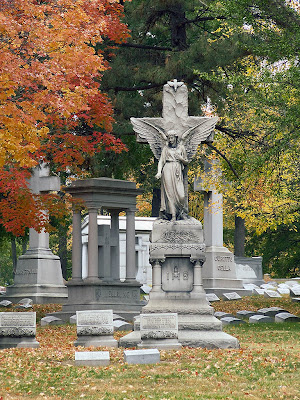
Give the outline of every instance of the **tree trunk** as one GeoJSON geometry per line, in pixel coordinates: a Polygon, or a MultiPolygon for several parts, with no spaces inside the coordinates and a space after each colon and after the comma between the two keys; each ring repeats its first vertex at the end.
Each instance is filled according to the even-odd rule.
{"type": "Polygon", "coordinates": [[[246,256],[245,255],[245,222],[243,218],[236,216],[235,217],[235,223],[234,244],[234,252],[235,256],[242,257],[246,256]]]}
{"type": "Polygon", "coordinates": [[[62,232],[66,230],[65,229],[61,229],[60,231],[59,229],[58,249],[58,255],[60,258],[62,273],[64,279],[66,280],[68,279],[67,268],[68,260],[67,241],[67,232],[62,232]]]}
{"type": "Polygon", "coordinates": [[[185,22],[185,13],[182,4],[179,3],[170,8],[170,20],[171,40],[172,46],[178,48],[178,50],[185,50],[187,47],[186,29],[185,22]]]}
{"type": "Polygon", "coordinates": [[[17,264],[17,253],[16,244],[16,240],[14,236],[12,236],[11,239],[11,253],[13,268],[13,278],[15,275],[17,264]]]}
{"type": "Polygon", "coordinates": [[[159,215],[160,208],[161,194],[161,189],[159,188],[153,188],[152,203],[152,209],[151,216],[154,217],[158,217],[159,215]]]}

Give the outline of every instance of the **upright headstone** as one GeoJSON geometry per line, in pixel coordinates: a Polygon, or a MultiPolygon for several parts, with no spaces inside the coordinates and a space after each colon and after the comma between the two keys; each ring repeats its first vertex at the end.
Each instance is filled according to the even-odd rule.
{"type": "Polygon", "coordinates": [[[0,312],[0,349],[11,348],[16,347],[31,348],[35,348],[39,347],[39,343],[36,340],[36,312],[0,312]]]}
{"type": "Polygon", "coordinates": [[[76,311],[77,319],[77,339],[74,343],[75,346],[82,346],[87,347],[92,346],[97,347],[101,346],[110,347],[117,347],[118,343],[113,337],[114,330],[113,323],[113,310],[87,310],[83,311],[76,311]]]}
{"type": "MultiPolygon", "coordinates": [[[[29,231],[29,247],[26,253],[18,258],[14,281],[14,285],[8,286],[5,298],[15,303],[24,297],[30,297],[34,303],[40,304],[47,303],[63,303],[67,298],[67,287],[64,285],[59,257],[53,254],[49,247],[49,233],[43,230],[40,233],[31,228],[29,231]]],[[[59,177],[53,176],[49,176],[49,168],[43,165],[34,169],[30,182],[30,189],[35,194],[60,190],[60,181],[59,177]]]]}
{"type": "Polygon", "coordinates": [[[138,344],[137,348],[155,348],[164,350],[173,349],[179,349],[182,347],[178,340],[178,317],[176,313],[157,313],[153,314],[140,314],[140,325],[141,337],[142,341],[138,344]]]}
{"type": "MultiPolygon", "coordinates": [[[[140,141],[148,142],[155,156],[159,159],[157,177],[161,179],[162,191],[160,217],[154,222],[150,248],[150,259],[152,266],[152,289],[149,295],[149,302],[142,310],[142,314],[178,313],[178,340],[183,346],[217,348],[239,347],[238,340],[222,331],[222,323],[213,315],[214,311],[207,301],[202,281],[202,266],[205,259],[202,224],[188,215],[187,198],[187,171],[186,166],[196,152],[198,144],[202,141],[212,139],[213,130],[218,118],[188,116],[188,91],[185,84],[175,80],[164,85],[163,94],[163,118],[131,118],[132,123],[140,141]]],[[[125,347],[132,347],[141,342],[141,331],[136,329],[135,331],[121,338],[119,344],[125,347]]]]}
{"type": "Polygon", "coordinates": [[[205,161],[204,179],[199,177],[194,181],[194,190],[199,191],[204,193],[204,240],[206,245],[205,254],[206,259],[203,268],[203,281],[204,289],[209,293],[214,293],[219,296],[226,292],[230,292],[234,291],[241,295],[247,295],[252,293],[244,289],[242,280],[237,277],[233,253],[228,250],[223,244],[223,195],[216,190],[214,183],[209,186],[211,187],[206,187],[205,180],[212,181],[221,173],[216,160],[211,162],[205,161]]]}

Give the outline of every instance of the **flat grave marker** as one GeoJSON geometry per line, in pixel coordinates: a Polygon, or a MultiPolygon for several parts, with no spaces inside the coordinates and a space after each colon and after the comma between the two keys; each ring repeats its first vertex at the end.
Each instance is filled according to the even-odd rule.
{"type": "Polygon", "coordinates": [[[143,349],[139,350],[125,350],[124,353],[124,362],[128,363],[129,364],[155,364],[160,362],[160,354],[158,349],[143,349]]]}
{"type": "Polygon", "coordinates": [[[109,365],[110,361],[110,355],[108,351],[94,351],[90,352],[86,351],[87,352],[75,352],[75,365],[80,366],[105,366],[109,365]]]}
{"type": "Polygon", "coordinates": [[[229,292],[231,293],[223,293],[223,296],[224,300],[232,301],[237,300],[243,299],[242,298],[238,293],[234,292],[229,292]]]}

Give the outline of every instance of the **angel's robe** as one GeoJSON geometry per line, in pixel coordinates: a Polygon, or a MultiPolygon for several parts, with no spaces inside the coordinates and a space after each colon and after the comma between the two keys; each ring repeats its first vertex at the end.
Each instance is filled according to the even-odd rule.
{"type": "Polygon", "coordinates": [[[176,147],[171,147],[166,145],[163,149],[159,162],[158,169],[161,173],[161,206],[160,210],[175,217],[181,213],[185,205],[185,195],[183,177],[183,170],[184,166],[181,161],[177,160],[176,155],[180,155],[182,158],[187,159],[185,148],[181,143],[176,147]]]}

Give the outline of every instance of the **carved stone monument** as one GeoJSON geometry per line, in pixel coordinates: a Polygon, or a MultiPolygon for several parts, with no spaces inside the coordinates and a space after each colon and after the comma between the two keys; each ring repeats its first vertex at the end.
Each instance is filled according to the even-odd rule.
{"type": "MultiPolygon", "coordinates": [[[[7,287],[5,298],[15,303],[25,297],[30,297],[34,303],[61,303],[67,300],[67,288],[64,284],[59,257],[53,254],[49,247],[49,235],[44,229],[40,233],[31,228],[29,231],[29,247],[26,253],[18,258],[15,276],[13,285],[7,287]]],[[[59,177],[53,176],[49,176],[49,168],[45,164],[34,169],[30,182],[30,190],[36,194],[60,190],[60,181],[59,177]]]]}
{"type": "MultiPolygon", "coordinates": [[[[205,245],[203,239],[203,232],[201,223],[188,215],[187,198],[187,165],[194,155],[200,142],[212,139],[213,130],[218,118],[188,116],[188,94],[187,87],[181,82],[175,81],[164,84],[163,97],[163,118],[151,118],[131,119],[139,140],[148,142],[155,156],[159,160],[157,178],[161,178],[162,192],[160,218],[155,221],[152,233],[150,249],[150,261],[153,267],[152,281],[153,285],[148,304],[142,310],[142,314],[153,313],[178,313],[178,341],[185,346],[213,348],[235,348],[239,346],[238,340],[222,331],[222,323],[213,315],[214,311],[207,301],[202,282],[202,266],[205,260],[205,245]]],[[[140,330],[136,330],[120,339],[120,346],[131,347],[141,342],[140,330]]]]}
{"type": "Polygon", "coordinates": [[[88,228],[88,242],[87,255],[88,261],[87,275],[83,280],[82,255],[81,216],[81,208],[74,205],[73,214],[72,268],[72,279],[67,282],[68,290],[68,301],[62,306],[62,311],[52,314],[66,321],[77,311],[86,310],[111,310],[130,320],[141,311],[142,304],[140,297],[140,284],[136,279],[135,238],[135,222],[136,196],[143,192],[137,189],[135,183],[127,181],[108,178],[92,178],[84,180],[75,181],[65,189],[75,199],[81,199],[88,210],[89,223],[88,228]],[[126,211],[126,281],[120,281],[119,218],[119,213],[126,211]],[[111,214],[111,221],[110,225],[98,227],[97,221],[98,211],[101,207],[105,209],[111,214]]]}
{"type": "Polygon", "coordinates": [[[218,295],[228,292],[234,291],[241,295],[251,295],[250,291],[245,289],[243,283],[254,283],[259,285],[262,281],[262,273],[255,274],[253,267],[259,258],[261,262],[261,257],[254,258],[246,257],[235,257],[229,249],[224,246],[223,241],[223,195],[218,192],[214,184],[215,179],[220,179],[221,170],[216,160],[209,161],[207,159],[204,164],[204,176],[196,178],[194,182],[194,190],[204,193],[204,239],[206,246],[205,254],[206,258],[203,268],[203,284],[207,293],[214,293],[218,295]],[[242,272],[250,272],[249,279],[242,279],[248,275],[242,272]],[[210,183],[209,187],[206,187],[204,180],[210,183]]]}

